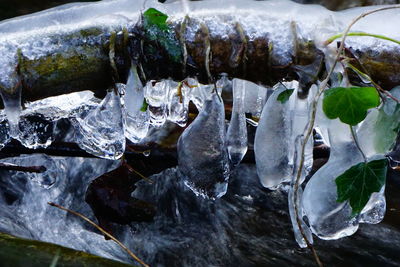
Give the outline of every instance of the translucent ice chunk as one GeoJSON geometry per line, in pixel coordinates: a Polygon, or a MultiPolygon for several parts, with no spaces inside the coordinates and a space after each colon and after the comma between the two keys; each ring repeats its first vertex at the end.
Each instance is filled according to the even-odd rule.
{"type": "MultiPolygon", "coordinates": [[[[383,105],[377,109],[371,110],[365,119],[357,130],[357,135],[360,146],[366,156],[369,158],[379,154],[384,155],[392,149],[395,143],[398,132],[398,128],[400,124],[400,106],[392,99],[387,97],[383,105]]],[[[391,91],[392,94],[400,94],[400,86],[391,91]]]]}
{"type": "MultiPolygon", "coordinates": [[[[293,170],[294,144],[296,136],[303,133],[308,120],[308,99],[301,99],[297,98],[298,82],[292,82],[285,85],[279,84],[275,86],[275,91],[268,99],[265,105],[256,131],[254,147],[257,170],[261,184],[266,187],[272,189],[276,189],[280,184],[290,181],[293,170]],[[288,100],[283,103],[277,100],[278,96],[287,89],[286,87],[294,89],[294,91],[288,100]]],[[[312,142],[310,139],[306,151],[306,161],[304,165],[306,170],[310,169],[312,165],[312,142]]]]}
{"type": "Polygon", "coordinates": [[[143,139],[147,134],[149,129],[150,121],[150,115],[148,110],[146,107],[143,111],[144,97],[144,91],[143,86],[138,76],[136,66],[132,66],[125,89],[125,91],[122,98],[123,100],[125,111],[125,136],[132,142],[136,143],[143,139]]]}
{"type": "Polygon", "coordinates": [[[169,89],[168,90],[169,94],[168,95],[168,120],[177,124],[182,127],[186,125],[188,117],[188,101],[183,100],[184,96],[182,90],[183,84],[175,82],[171,80],[167,80],[166,83],[169,89]]]}
{"type": "Polygon", "coordinates": [[[191,100],[198,110],[202,110],[203,104],[207,97],[207,93],[204,91],[205,87],[199,83],[196,79],[191,78],[187,78],[183,83],[182,92],[185,105],[188,105],[191,100]]]}
{"type": "Polygon", "coordinates": [[[352,235],[358,228],[358,218],[353,216],[351,207],[347,201],[342,203],[337,202],[337,189],[335,179],[352,166],[363,161],[363,157],[353,141],[349,126],[336,119],[329,121],[328,131],[331,148],[330,156],[328,162],[313,175],[305,188],[303,196],[303,207],[308,219],[313,233],[323,239],[337,239],[346,236],[352,235]]]}
{"type": "Polygon", "coordinates": [[[106,96],[94,110],[90,110],[74,120],[74,126],[76,129],[76,141],[80,147],[89,153],[99,157],[110,159],[118,159],[123,155],[125,148],[125,141],[122,110],[120,98],[114,91],[109,91],[106,96]]]}
{"type": "Polygon", "coordinates": [[[372,194],[368,202],[364,208],[361,213],[359,222],[361,223],[376,224],[382,221],[384,217],[386,210],[386,201],[384,192],[385,190],[385,186],[383,186],[381,190],[372,194]]]}
{"type": "Polygon", "coordinates": [[[231,118],[227,132],[227,138],[226,143],[229,157],[234,167],[239,164],[243,158],[247,151],[247,136],[246,119],[244,111],[243,103],[246,89],[246,85],[245,81],[238,79],[233,79],[233,106],[231,118]]]}
{"type": "Polygon", "coordinates": [[[144,91],[144,95],[149,106],[148,106],[150,114],[150,124],[156,127],[161,127],[165,122],[167,118],[167,108],[168,110],[167,102],[169,91],[168,93],[169,88],[167,82],[164,80],[160,82],[150,81],[145,85],[144,91]]]}
{"type": "Polygon", "coordinates": [[[195,193],[204,197],[214,198],[218,198],[224,195],[227,189],[227,182],[229,178],[229,161],[225,143],[225,118],[224,105],[221,98],[214,92],[209,100],[205,101],[204,106],[193,123],[187,127],[178,140],[177,151],[178,149],[178,166],[186,185],[195,193]]]}
{"type": "Polygon", "coordinates": [[[40,148],[45,148],[51,144],[54,140],[55,134],[54,134],[56,122],[46,117],[39,113],[32,113],[20,117],[19,124],[19,132],[18,139],[25,147],[33,149],[40,148]]]}

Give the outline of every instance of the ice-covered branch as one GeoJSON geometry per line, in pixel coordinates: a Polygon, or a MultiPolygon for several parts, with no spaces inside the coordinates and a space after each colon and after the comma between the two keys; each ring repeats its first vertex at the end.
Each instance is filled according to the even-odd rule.
{"type": "MultiPolygon", "coordinates": [[[[141,78],[146,80],[166,78],[181,80],[188,76],[195,76],[203,82],[208,80],[207,68],[213,78],[224,72],[230,76],[270,85],[282,79],[300,79],[302,83],[309,84],[318,78],[318,73],[324,69],[324,53],[323,40],[341,31],[351,18],[369,8],[362,8],[339,12],[333,12],[321,7],[296,4],[288,1],[210,1],[190,3],[188,14],[183,13],[179,2],[164,5],[154,1],[115,0],[96,3],[67,5],[0,23],[1,78],[0,85],[2,91],[10,91],[18,85],[22,85],[22,99],[30,101],[77,91],[90,90],[104,96],[107,89],[116,81],[110,66],[109,50],[111,32],[117,32],[114,58],[121,83],[126,81],[132,59],[142,66],[141,78]],[[168,22],[173,29],[170,39],[182,52],[172,57],[168,47],[154,33],[146,31],[140,22],[140,13],[149,7],[154,7],[169,15],[168,22]],[[207,53],[207,41],[211,52],[207,53]]],[[[347,43],[374,80],[388,90],[400,82],[400,52],[394,44],[366,37],[354,37],[347,43]]],[[[383,34],[397,39],[396,25],[400,22],[398,14],[386,14],[370,17],[353,30],[383,34]]],[[[328,49],[335,49],[335,43],[328,49]]]]}

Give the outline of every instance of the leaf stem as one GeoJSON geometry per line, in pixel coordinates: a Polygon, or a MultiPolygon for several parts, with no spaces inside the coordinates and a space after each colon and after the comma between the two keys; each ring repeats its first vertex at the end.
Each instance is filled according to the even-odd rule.
{"type": "Polygon", "coordinates": [[[360,152],[363,157],[365,163],[367,163],[367,158],[363,151],[362,150],[359,144],[357,136],[354,130],[353,126],[349,125],[350,130],[354,141],[357,147],[357,148],[360,152]]]}
{"type": "MultiPolygon", "coordinates": [[[[378,34],[374,34],[362,32],[350,32],[346,35],[349,36],[362,36],[373,37],[379,39],[381,39],[393,42],[400,45],[400,41],[391,38],[383,35],[378,34]]],[[[342,37],[344,33],[340,33],[332,36],[325,41],[324,44],[326,46],[333,42],[334,40],[342,37]]]]}

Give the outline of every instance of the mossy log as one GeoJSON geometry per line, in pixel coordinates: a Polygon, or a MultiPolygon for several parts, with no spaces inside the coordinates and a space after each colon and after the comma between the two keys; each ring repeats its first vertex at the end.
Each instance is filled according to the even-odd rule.
{"type": "MultiPolygon", "coordinates": [[[[173,21],[169,26],[171,30],[165,35],[146,29],[140,22],[128,28],[106,29],[93,27],[80,29],[68,34],[57,34],[48,37],[57,48],[33,58],[20,53],[16,71],[17,80],[22,87],[22,101],[32,101],[62,94],[86,90],[94,91],[99,98],[116,82],[126,82],[131,61],[140,66],[140,75],[143,81],[167,78],[181,80],[189,76],[198,78],[200,82],[207,83],[213,82],[222,73],[227,73],[230,78],[235,77],[266,85],[272,85],[281,80],[300,79],[301,85],[306,86],[316,81],[325,71],[324,53],[318,49],[313,41],[294,36],[291,60],[283,65],[272,55],[276,45],[270,39],[268,33],[254,37],[244,31],[239,22],[233,25],[228,36],[215,32],[205,23],[197,28],[191,24],[197,24],[188,17],[179,21],[173,21]],[[184,32],[196,30],[190,39],[184,32]],[[119,34],[113,35],[114,30],[119,34]]],[[[354,51],[360,62],[377,84],[388,90],[400,83],[400,49],[394,49],[381,52],[372,47],[367,49],[354,51]]],[[[0,83],[1,90],[12,91],[0,83]]]]}

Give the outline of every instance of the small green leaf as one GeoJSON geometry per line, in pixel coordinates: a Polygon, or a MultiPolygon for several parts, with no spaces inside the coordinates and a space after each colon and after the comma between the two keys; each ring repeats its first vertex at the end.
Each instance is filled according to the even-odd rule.
{"type": "Polygon", "coordinates": [[[363,162],[353,166],[337,177],[335,181],[337,186],[337,196],[338,194],[337,202],[343,202],[349,200],[353,215],[359,214],[365,206],[373,192],[379,192],[384,184],[385,184],[387,168],[387,158],[378,160],[374,160],[367,163],[363,162]]]}
{"type": "Polygon", "coordinates": [[[377,107],[379,104],[379,95],[374,87],[336,87],[328,90],[324,92],[323,106],[323,110],[326,116],[330,119],[334,119],[339,118],[342,122],[353,126],[364,120],[367,114],[367,110],[371,108],[377,107]]]}
{"type": "Polygon", "coordinates": [[[283,91],[278,95],[277,100],[281,102],[283,104],[288,101],[291,95],[293,94],[294,90],[295,89],[287,89],[283,91]]]}
{"type": "Polygon", "coordinates": [[[145,25],[146,24],[153,26],[153,25],[159,28],[159,29],[166,30],[168,29],[166,22],[168,17],[167,15],[153,8],[149,8],[144,12],[143,17],[145,21],[145,25]]]}
{"type": "Polygon", "coordinates": [[[144,98],[142,106],[140,110],[140,111],[145,112],[147,111],[148,105],[148,104],[144,98]]]}

